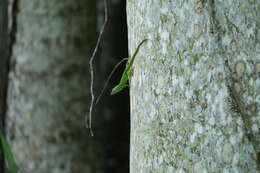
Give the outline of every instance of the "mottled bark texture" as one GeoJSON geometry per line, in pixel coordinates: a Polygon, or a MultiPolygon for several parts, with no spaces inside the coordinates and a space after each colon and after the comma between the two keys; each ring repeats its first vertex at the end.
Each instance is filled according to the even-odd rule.
{"type": "Polygon", "coordinates": [[[91,51],[96,40],[96,32],[95,1],[89,0],[79,0],[75,1],[67,0],[53,0],[49,1],[45,0],[16,0],[18,6],[16,18],[17,27],[16,40],[13,45],[12,64],[9,77],[8,100],[8,105],[7,130],[9,137],[9,141],[21,171],[24,173],[45,173],[49,172],[62,173],[95,173],[104,172],[104,152],[102,152],[101,145],[98,139],[99,135],[98,129],[100,124],[95,117],[94,129],[95,137],[91,138],[88,131],[85,127],[84,118],[88,108],[89,94],[89,81],[88,62],[91,51]]]}
{"type": "MultiPolygon", "coordinates": [[[[7,36],[7,0],[1,0],[0,3],[0,130],[3,131],[4,131],[4,126],[3,128],[5,114],[6,112],[6,102],[7,84],[8,68],[7,63],[8,65],[7,49],[8,45],[7,36]]],[[[4,164],[3,159],[4,158],[3,153],[1,148],[0,151],[0,173],[4,168],[3,169],[4,164]]]]}
{"type": "Polygon", "coordinates": [[[260,99],[260,52],[259,35],[260,1],[228,0],[180,0],[176,1],[168,0],[145,0],[141,1],[128,0],[128,20],[130,48],[131,52],[142,39],[146,38],[151,39],[141,49],[135,61],[131,83],[131,132],[130,169],[132,173],[169,172],[193,172],[197,173],[208,172],[226,172],[254,173],[259,171],[260,135],[259,131],[260,123],[260,113],[259,109],[260,99]]]}

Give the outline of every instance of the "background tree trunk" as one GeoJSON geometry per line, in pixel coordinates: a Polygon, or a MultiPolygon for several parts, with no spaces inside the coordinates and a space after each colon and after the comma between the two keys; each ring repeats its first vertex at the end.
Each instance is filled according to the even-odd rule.
{"type": "Polygon", "coordinates": [[[9,79],[8,110],[7,129],[11,146],[19,165],[21,172],[32,173],[60,172],[63,173],[95,173],[104,172],[104,153],[101,146],[100,139],[103,135],[100,129],[101,123],[94,115],[94,127],[95,137],[91,138],[89,132],[85,127],[84,118],[88,108],[89,94],[89,82],[88,61],[96,39],[96,30],[95,1],[90,1],[80,0],[76,1],[66,0],[62,1],[58,0],[45,1],[15,0],[17,7],[14,11],[17,29],[16,35],[16,40],[13,45],[12,59],[9,79]]]}
{"type": "Polygon", "coordinates": [[[259,102],[260,94],[260,75],[259,10],[260,1],[255,0],[249,1],[237,0],[218,1],[212,0],[182,1],[136,1],[132,0],[127,3],[128,27],[131,54],[142,39],[147,38],[151,39],[141,49],[135,61],[131,83],[131,117],[130,172],[181,172],[247,172],[254,173],[259,170],[260,132],[259,134],[260,120],[259,102]]]}

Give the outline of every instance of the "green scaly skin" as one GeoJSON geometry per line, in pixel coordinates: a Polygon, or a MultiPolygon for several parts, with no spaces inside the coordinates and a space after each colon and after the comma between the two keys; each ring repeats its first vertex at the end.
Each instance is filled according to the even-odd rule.
{"type": "Polygon", "coordinates": [[[144,40],[140,42],[135,51],[133,55],[130,59],[128,59],[125,70],[124,71],[120,80],[119,84],[115,86],[112,90],[111,95],[113,95],[121,91],[126,87],[128,86],[127,83],[127,82],[129,78],[130,71],[133,64],[135,58],[142,44],[148,40],[149,39],[144,39],[144,40]]]}

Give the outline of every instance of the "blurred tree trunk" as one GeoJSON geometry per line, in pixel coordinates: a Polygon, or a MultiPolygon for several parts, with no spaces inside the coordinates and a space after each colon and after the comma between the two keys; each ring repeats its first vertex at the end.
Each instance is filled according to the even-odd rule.
{"type": "Polygon", "coordinates": [[[259,36],[260,1],[255,0],[249,1],[240,0],[236,1],[229,0],[225,1],[204,0],[190,1],[136,1],[128,1],[127,8],[130,51],[132,53],[139,42],[145,38],[151,39],[140,50],[134,63],[133,74],[131,82],[131,134],[130,169],[132,173],[141,172],[195,172],[199,173],[206,172],[247,172],[254,173],[259,171],[260,144],[260,135],[259,131],[260,121],[259,101],[260,97],[260,51],[259,36]]]}
{"type": "Polygon", "coordinates": [[[9,140],[19,166],[22,172],[31,173],[44,173],[48,172],[73,173],[95,173],[104,172],[104,153],[101,146],[100,139],[102,134],[100,133],[101,123],[94,115],[94,130],[95,136],[91,138],[89,132],[85,127],[84,117],[88,109],[90,97],[89,92],[89,79],[88,62],[93,46],[96,41],[96,6],[95,1],[77,0],[79,1],[63,0],[65,1],[56,0],[46,1],[16,0],[12,3],[17,3],[17,8],[13,8],[12,12],[15,18],[15,23],[11,30],[15,30],[13,27],[17,26],[13,47],[9,79],[8,98],[8,116],[6,121],[9,140]]]}
{"type": "MultiPolygon", "coordinates": [[[[8,5],[7,4],[7,0],[1,0],[0,3],[0,130],[3,131],[4,131],[4,126],[3,128],[5,114],[6,110],[6,103],[7,83],[7,73],[8,69],[7,62],[8,62],[7,55],[7,42],[8,44],[7,37],[7,9],[8,5]]],[[[0,171],[4,169],[3,154],[1,149],[0,152],[0,171]]]]}

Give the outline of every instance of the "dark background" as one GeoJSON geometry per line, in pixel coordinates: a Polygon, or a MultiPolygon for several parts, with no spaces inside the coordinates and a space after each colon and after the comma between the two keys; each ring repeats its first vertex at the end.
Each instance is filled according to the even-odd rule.
{"type": "MultiPolygon", "coordinates": [[[[129,164],[130,120],[129,91],[126,89],[116,95],[112,96],[110,94],[111,88],[118,84],[125,66],[124,62],[119,67],[115,72],[115,73],[110,80],[109,85],[101,99],[99,104],[104,104],[105,108],[103,113],[106,119],[107,117],[106,125],[105,129],[108,135],[106,138],[108,145],[106,146],[107,156],[107,160],[108,172],[115,173],[122,173],[129,172],[129,164]]],[[[126,12],[126,4],[125,0],[119,0],[115,1],[108,1],[108,21],[102,37],[101,45],[99,51],[99,68],[103,75],[103,85],[116,64],[123,58],[128,57],[127,29],[126,12]]],[[[99,5],[99,14],[101,14],[103,18],[104,9],[103,4],[103,0],[99,0],[102,5],[99,5]]],[[[103,25],[101,23],[99,26],[103,25]]],[[[100,87],[99,91],[102,89],[100,87]]]]}

